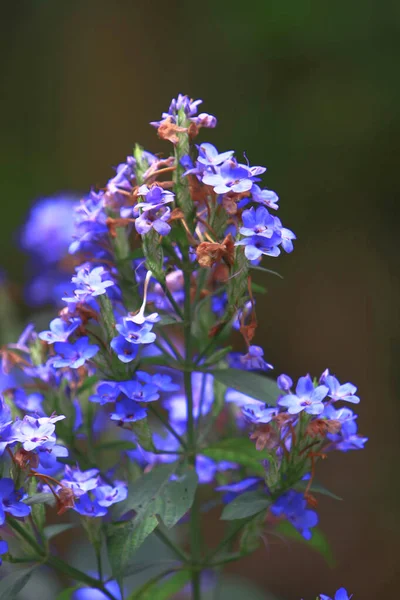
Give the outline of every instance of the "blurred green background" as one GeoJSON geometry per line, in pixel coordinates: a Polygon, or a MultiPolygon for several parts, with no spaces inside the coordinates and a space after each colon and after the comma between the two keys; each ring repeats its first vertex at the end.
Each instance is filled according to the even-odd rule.
{"type": "MultiPolygon", "coordinates": [[[[320,503],[321,528],[330,536],[338,564],[332,571],[317,554],[273,537],[256,555],[231,568],[282,600],[314,599],[318,592],[330,593],[343,584],[360,600],[396,597],[399,588],[398,547],[400,524],[397,486],[399,447],[398,356],[399,352],[397,215],[399,198],[398,173],[400,121],[400,85],[397,69],[400,57],[400,3],[390,0],[353,2],[310,0],[168,2],[23,0],[2,3],[1,30],[0,190],[3,209],[0,224],[1,265],[17,285],[24,281],[26,258],[15,249],[16,233],[34,199],[62,191],[87,191],[91,185],[102,186],[112,173],[111,166],[123,161],[136,140],[152,151],[168,150],[147,122],[156,119],[179,91],[205,100],[203,109],[219,117],[219,127],[200,136],[222,150],[245,152],[251,163],[269,166],[263,183],[280,194],[282,221],[299,235],[294,254],[267,264],[282,273],[285,280],[267,279],[268,295],[258,299],[260,326],[257,340],[276,369],[297,376],[308,371],[318,375],[327,365],[342,380],[357,383],[362,400],[359,422],[361,432],[371,438],[364,452],[333,456],[319,466],[320,479],[346,500],[341,504],[325,498],[320,503]]],[[[43,597],[31,588],[29,599],[43,597]]]]}

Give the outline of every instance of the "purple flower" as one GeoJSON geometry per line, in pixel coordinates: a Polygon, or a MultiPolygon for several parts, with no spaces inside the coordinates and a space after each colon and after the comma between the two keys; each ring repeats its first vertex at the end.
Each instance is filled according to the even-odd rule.
{"type": "Polygon", "coordinates": [[[64,458],[68,456],[68,449],[51,441],[46,442],[36,449],[38,456],[40,465],[43,469],[48,470],[54,469],[56,467],[61,465],[57,459],[61,457],[64,458]]]}
{"type": "Polygon", "coordinates": [[[139,380],[143,381],[145,383],[150,383],[154,385],[159,389],[163,391],[176,391],[180,389],[179,385],[172,382],[172,378],[168,375],[166,375],[159,373],[153,375],[142,371],[137,371],[136,374],[139,380]]]}
{"type": "Polygon", "coordinates": [[[248,353],[240,357],[240,361],[245,369],[250,370],[267,370],[274,369],[272,365],[268,363],[263,359],[264,353],[263,349],[259,346],[251,345],[248,349],[248,353]]]}
{"type": "Polygon", "coordinates": [[[203,143],[198,147],[199,153],[197,160],[204,167],[211,167],[218,166],[222,163],[230,159],[233,155],[235,151],[227,151],[222,153],[218,153],[218,150],[212,144],[208,143],[203,143]]]}
{"type": "Polygon", "coordinates": [[[99,517],[105,516],[107,513],[107,507],[102,506],[87,493],[85,493],[78,497],[73,508],[77,512],[83,516],[94,518],[99,517]]]}
{"type": "Polygon", "coordinates": [[[2,540],[0,540],[0,567],[2,563],[2,560],[1,555],[3,555],[7,553],[8,551],[8,544],[6,541],[2,540]]]}
{"type": "Polygon", "coordinates": [[[327,386],[321,385],[314,388],[314,386],[310,375],[299,378],[296,388],[296,394],[289,394],[280,398],[278,404],[287,408],[289,414],[297,414],[304,410],[309,414],[318,415],[322,413],[325,407],[322,401],[327,395],[329,390],[327,386]]]}
{"type": "Polygon", "coordinates": [[[301,534],[307,541],[312,537],[310,529],[311,528],[316,526],[318,522],[318,516],[315,511],[307,509],[307,503],[302,493],[291,490],[284,494],[272,505],[270,510],[274,516],[284,516],[301,534]]]}
{"type": "Polygon", "coordinates": [[[54,349],[57,354],[54,358],[50,359],[53,366],[57,368],[69,367],[70,368],[76,369],[84,365],[86,361],[92,358],[98,352],[99,348],[97,345],[91,345],[87,336],[78,339],[75,343],[61,342],[56,342],[54,345],[54,349]]]}
{"type": "Polygon", "coordinates": [[[354,596],[352,595],[348,596],[348,593],[345,588],[344,589],[343,587],[336,591],[334,598],[333,599],[325,594],[321,594],[320,596],[320,600],[350,600],[354,596]]]}
{"type": "Polygon", "coordinates": [[[126,499],[128,492],[126,485],[122,483],[118,483],[115,487],[108,485],[99,486],[94,490],[94,494],[97,502],[100,506],[104,507],[108,507],[114,504],[122,501],[126,499]]]}
{"type": "Polygon", "coordinates": [[[328,368],[322,375],[319,382],[325,385],[330,389],[328,395],[332,400],[337,401],[344,401],[349,402],[357,405],[360,401],[359,397],[355,395],[358,389],[354,385],[350,383],[346,383],[341,385],[336,377],[330,374],[328,368]]]}
{"type": "Polygon", "coordinates": [[[285,252],[290,253],[292,252],[294,248],[292,240],[296,239],[296,235],[290,230],[282,226],[281,220],[275,217],[275,222],[277,229],[279,229],[281,237],[281,245],[285,252]]]}
{"type": "Polygon", "coordinates": [[[146,408],[142,407],[139,403],[132,400],[126,396],[123,396],[121,400],[117,401],[115,407],[115,412],[111,413],[110,416],[111,420],[112,420],[124,423],[125,422],[134,422],[146,418],[147,414],[146,408]]]}
{"type": "Polygon", "coordinates": [[[176,124],[178,112],[183,110],[187,118],[198,126],[207,127],[212,128],[216,126],[217,121],[215,117],[206,113],[201,113],[197,116],[198,107],[202,102],[202,100],[192,100],[186,95],[179,94],[177,99],[172,99],[168,112],[163,112],[161,121],[156,121],[149,123],[155,127],[159,127],[162,121],[168,118],[170,118],[176,124]]]}
{"type": "Polygon", "coordinates": [[[278,209],[278,204],[279,199],[277,195],[274,191],[266,189],[261,189],[257,184],[253,184],[251,191],[253,200],[258,203],[273,209],[278,209]]]}
{"type": "Polygon", "coordinates": [[[253,176],[250,170],[250,168],[244,165],[239,165],[236,160],[231,158],[223,163],[221,166],[216,168],[216,174],[207,173],[203,176],[202,181],[204,184],[212,186],[214,190],[217,194],[224,194],[229,192],[240,193],[250,190],[253,184],[253,176]]]}
{"type": "Polygon", "coordinates": [[[331,442],[332,446],[328,447],[328,449],[332,448],[343,452],[362,449],[369,438],[360,436],[357,432],[357,425],[356,421],[357,417],[350,408],[341,408],[337,410],[331,405],[327,405],[322,416],[323,416],[331,420],[339,421],[341,424],[341,429],[339,433],[335,434],[328,434],[328,438],[331,442]]]}
{"type": "Polygon", "coordinates": [[[89,400],[103,405],[107,403],[114,402],[116,401],[121,392],[118,386],[119,386],[118,382],[109,381],[105,381],[100,383],[97,388],[97,393],[89,397],[89,400]]]}
{"type": "Polygon", "coordinates": [[[7,512],[16,517],[24,517],[30,514],[32,508],[20,500],[24,499],[24,493],[23,489],[18,491],[14,489],[14,481],[10,478],[0,478],[0,526],[4,524],[5,520],[5,513],[7,512]]]}
{"type": "Polygon", "coordinates": [[[243,223],[243,227],[240,228],[240,233],[245,236],[261,235],[268,238],[272,238],[273,234],[279,232],[276,226],[275,217],[269,214],[268,210],[262,206],[261,206],[256,209],[253,207],[248,210],[245,210],[242,215],[243,223]]]}
{"type": "Polygon", "coordinates": [[[277,245],[281,243],[281,237],[279,232],[275,232],[270,238],[268,238],[262,235],[255,235],[239,240],[234,244],[237,246],[245,246],[245,255],[250,261],[255,260],[264,255],[276,257],[280,255],[280,250],[277,245]]]}
{"type": "Polygon", "coordinates": [[[280,389],[284,391],[288,391],[292,388],[293,384],[292,380],[289,376],[285,374],[281,374],[277,379],[277,384],[280,389]]]}
{"type": "Polygon", "coordinates": [[[141,235],[144,235],[153,229],[161,235],[168,235],[171,230],[171,226],[167,222],[170,218],[171,211],[170,211],[169,207],[164,206],[151,210],[146,210],[136,219],[135,224],[136,231],[141,235]]]}
{"type": "Polygon", "coordinates": [[[38,335],[41,340],[45,341],[50,344],[57,342],[66,342],[71,334],[78,328],[81,323],[81,318],[72,318],[68,321],[60,318],[54,318],[50,323],[50,330],[41,332],[38,335]]]}
{"type": "Polygon", "coordinates": [[[121,362],[128,363],[132,361],[136,358],[138,351],[138,344],[127,341],[125,337],[121,335],[119,335],[111,341],[110,345],[118,357],[121,362]]]}
{"type": "Polygon", "coordinates": [[[261,423],[265,424],[270,422],[279,412],[279,409],[275,408],[265,408],[265,405],[260,403],[260,407],[254,404],[249,405],[245,405],[242,410],[244,415],[249,422],[256,423],[261,423]]]}
{"type": "MultiPolygon", "coordinates": [[[[109,597],[99,590],[95,588],[81,588],[72,593],[71,600],[108,600],[109,597]]],[[[121,592],[118,583],[113,580],[105,584],[107,591],[111,593],[115,600],[122,600],[121,592]]]]}
{"type": "Polygon", "coordinates": [[[12,420],[10,407],[5,403],[4,399],[0,394],[0,457],[1,457],[5,449],[10,442],[8,438],[10,434],[12,420]]]}
{"type": "MultiPolygon", "coordinates": [[[[80,301],[84,301],[91,297],[95,297],[106,293],[107,288],[115,285],[113,280],[109,279],[109,274],[101,265],[90,270],[86,267],[81,268],[77,271],[77,275],[72,277],[72,281],[77,287],[74,292],[76,299],[80,301]],[[104,276],[106,279],[102,280],[104,276]]],[[[71,300],[67,297],[67,301],[71,300]]]]}
{"type": "Polygon", "coordinates": [[[151,331],[153,324],[146,321],[146,320],[142,323],[138,323],[134,321],[134,317],[130,318],[124,318],[121,324],[117,324],[116,328],[120,335],[124,337],[129,342],[132,344],[146,344],[154,342],[156,335],[151,331]]]}
{"type": "Polygon", "coordinates": [[[99,469],[91,469],[86,471],[82,471],[78,468],[72,468],[67,465],[66,464],[64,477],[61,481],[62,486],[68,487],[74,491],[75,496],[79,497],[98,487],[99,481],[99,469]]]}
{"type": "Polygon", "coordinates": [[[43,262],[47,264],[53,264],[57,262],[67,253],[68,245],[72,239],[73,229],[73,210],[78,198],[68,195],[61,195],[43,199],[37,202],[32,208],[30,212],[29,217],[22,231],[21,238],[21,244],[24,249],[40,257],[43,262]]]}
{"type": "Polygon", "coordinates": [[[150,383],[148,384],[142,385],[137,381],[128,381],[120,383],[119,386],[120,390],[130,399],[136,402],[151,402],[159,399],[158,389],[156,385],[150,383]]]}
{"type": "Polygon", "coordinates": [[[54,435],[55,429],[55,425],[54,423],[65,418],[65,416],[43,417],[37,419],[28,415],[26,415],[22,420],[17,419],[11,427],[10,433],[8,438],[10,442],[17,442],[21,443],[24,450],[28,451],[32,451],[47,443],[54,445],[56,439],[54,435]]]}
{"type": "Polygon", "coordinates": [[[139,203],[135,205],[135,209],[142,208],[146,211],[153,209],[158,208],[174,200],[174,194],[168,190],[164,190],[161,186],[155,185],[149,189],[147,185],[142,185],[138,190],[138,196],[145,196],[145,201],[139,203]]]}

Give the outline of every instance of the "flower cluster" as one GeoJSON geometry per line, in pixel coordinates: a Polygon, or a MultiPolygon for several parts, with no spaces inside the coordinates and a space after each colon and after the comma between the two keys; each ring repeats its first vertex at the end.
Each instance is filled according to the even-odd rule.
{"type": "MultiPolygon", "coordinates": [[[[120,585],[135,550],[161,522],[168,528],[189,519],[193,541],[201,529],[196,486],[207,486],[218,495],[215,504],[224,504],[222,520],[241,519],[240,556],[254,549],[266,533],[284,519],[308,541],[318,523],[316,494],[321,489],[315,480],[317,462],[333,450],[362,449],[367,439],[357,433],[356,415],[345,403],[359,404],[354,384],[341,384],[327,369],[317,381],[306,375],[295,384],[287,374],[273,380],[265,375],[274,368],[264,357],[264,350],[255,343],[258,321],[252,270],[263,260],[293,251],[294,233],[277,218],[278,196],[260,183],[266,168],[239,161],[232,150],[220,152],[210,143],[194,143],[201,129],[216,127],[215,116],[198,112],[199,101],[180,94],[154,125],[160,138],[172,143],[172,155],[163,159],[136,146],[102,190],[93,190],[74,207],[74,229],[64,258],[65,237],[50,240],[46,252],[69,262],[72,277],[57,301],[61,309],[45,330],[37,332],[30,324],[16,343],[1,348],[2,372],[14,378],[0,400],[0,446],[2,474],[0,481],[0,526],[6,523],[23,539],[25,530],[11,519],[30,515],[39,541],[45,539],[46,506],[55,503],[58,515],[74,509],[94,546],[99,560],[104,535],[108,546],[113,577],[120,585]],[[242,351],[233,353],[228,341],[231,330],[241,334],[242,351]]],[[[74,569],[75,578],[106,597],[119,598],[112,578],[105,585],[100,569],[99,581],[74,569]]],[[[197,600],[201,570],[215,565],[195,550],[188,563],[197,600]]],[[[49,556],[47,548],[39,551],[28,530],[25,536],[41,563],[49,556]]],[[[46,211],[39,211],[34,223],[39,232],[47,230],[46,211]]],[[[29,249],[35,241],[33,224],[26,227],[23,244],[29,249]]],[[[0,553],[13,560],[5,541],[0,539],[0,553]]],[[[168,546],[175,547],[163,529],[157,530],[168,546]]],[[[216,551],[224,550],[231,538],[229,533],[216,551]]],[[[334,600],[346,600],[345,589],[338,591],[334,600]]],[[[177,549],[178,560],[186,562],[185,551],[177,549]]],[[[85,598],[84,592],[77,590],[74,597],[85,598]]],[[[224,563],[224,553],[216,558],[224,563]]]]}

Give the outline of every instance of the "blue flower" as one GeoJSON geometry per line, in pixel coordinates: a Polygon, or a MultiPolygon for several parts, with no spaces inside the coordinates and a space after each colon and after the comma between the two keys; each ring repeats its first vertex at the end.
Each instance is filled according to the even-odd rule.
{"type": "Polygon", "coordinates": [[[168,112],[162,112],[162,121],[156,121],[149,123],[158,128],[164,119],[169,119],[174,123],[176,123],[178,112],[182,109],[189,120],[194,123],[199,127],[205,127],[214,128],[217,123],[217,119],[212,115],[205,113],[201,113],[197,116],[198,107],[202,102],[202,100],[192,100],[186,95],[179,94],[177,99],[172,99],[168,112]]]}
{"type": "Polygon", "coordinates": [[[146,319],[144,323],[138,323],[134,321],[134,317],[130,318],[125,317],[121,324],[117,324],[116,328],[120,335],[124,337],[127,341],[133,344],[145,344],[152,343],[156,339],[156,335],[151,331],[153,324],[146,321],[146,319]]]}
{"type": "Polygon", "coordinates": [[[280,398],[278,402],[279,405],[287,408],[289,414],[296,414],[304,410],[306,413],[314,415],[318,415],[322,413],[325,407],[322,401],[328,395],[328,386],[322,385],[315,387],[309,374],[307,376],[299,378],[296,388],[296,394],[289,394],[280,398]]]}
{"type": "Polygon", "coordinates": [[[224,194],[232,192],[237,194],[245,192],[250,190],[253,184],[253,176],[250,170],[250,168],[244,165],[239,165],[235,159],[231,158],[223,163],[222,165],[216,168],[216,174],[207,173],[202,177],[202,182],[213,187],[216,194],[224,194]]]}
{"type": "Polygon", "coordinates": [[[2,563],[2,560],[1,555],[6,554],[8,551],[8,544],[6,541],[2,540],[0,540],[0,567],[2,563]]]}
{"type": "Polygon", "coordinates": [[[280,389],[284,391],[288,391],[292,388],[293,384],[292,380],[289,376],[285,374],[281,374],[277,379],[277,384],[280,389]]]}
{"type": "Polygon", "coordinates": [[[357,417],[350,408],[342,408],[337,410],[331,405],[326,406],[322,416],[335,421],[339,421],[341,424],[340,432],[336,434],[328,434],[328,438],[331,442],[334,449],[344,452],[355,450],[363,449],[365,444],[369,438],[360,436],[357,432],[357,425],[356,421],[357,417]]]}
{"type": "Polygon", "coordinates": [[[83,516],[94,518],[99,517],[105,516],[107,513],[107,508],[101,505],[87,493],[86,493],[78,497],[73,508],[77,512],[83,516]]]}
{"type": "Polygon", "coordinates": [[[227,151],[222,153],[218,153],[218,150],[212,144],[208,143],[203,143],[198,147],[199,153],[197,160],[202,165],[206,167],[212,167],[217,166],[226,161],[232,157],[235,151],[227,151]]]}
{"type": "Polygon", "coordinates": [[[78,468],[72,468],[67,465],[66,464],[64,477],[60,482],[62,486],[67,487],[73,490],[76,497],[81,496],[98,487],[99,483],[99,469],[93,469],[82,471],[78,468]]]}
{"type": "Polygon", "coordinates": [[[172,378],[168,375],[157,373],[153,375],[142,371],[137,371],[136,375],[138,379],[146,383],[151,383],[159,389],[163,391],[176,391],[180,389],[179,385],[172,382],[172,378]]]}
{"type": "Polygon", "coordinates": [[[265,408],[265,405],[259,403],[259,407],[255,404],[246,405],[242,408],[243,413],[247,420],[253,423],[261,423],[265,424],[270,422],[279,412],[279,409],[275,408],[265,408]]]}
{"type": "Polygon", "coordinates": [[[345,588],[344,589],[343,587],[336,591],[334,598],[333,599],[325,594],[321,594],[320,596],[320,600],[351,600],[351,599],[353,595],[348,596],[348,593],[345,588]]]}
{"type": "Polygon", "coordinates": [[[89,400],[103,405],[107,403],[114,402],[116,401],[121,392],[118,386],[119,386],[118,382],[106,381],[102,382],[98,385],[96,394],[90,396],[89,400]]]}
{"type": "Polygon", "coordinates": [[[170,218],[171,212],[169,207],[164,206],[153,209],[144,211],[136,220],[135,225],[136,230],[140,235],[144,235],[153,229],[161,235],[168,235],[171,230],[171,226],[167,222],[170,218]]]}
{"type": "Polygon", "coordinates": [[[257,184],[253,184],[251,191],[253,200],[258,203],[273,209],[278,209],[278,204],[279,199],[277,195],[274,191],[266,189],[261,189],[257,184]]]}
{"type": "Polygon", "coordinates": [[[301,534],[307,541],[312,537],[310,529],[311,528],[316,526],[318,522],[318,516],[315,511],[307,509],[307,503],[302,493],[292,490],[282,495],[271,507],[271,511],[274,516],[284,516],[301,534]]]}
{"type": "Polygon", "coordinates": [[[264,255],[275,257],[280,256],[280,250],[278,246],[281,242],[281,234],[275,231],[274,234],[269,238],[262,235],[255,235],[239,240],[234,244],[237,246],[245,246],[245,256],[249,261],[255,260],[264,255]]]}
{"type": "Polygon", "coordinates": [[[168,190],[164,190],[161,186],[155,185],[150,188],[146,185],[142,185],[138,190],[138,196],[145,196],[145,201],[137,203],[135,206],[135,210],[139,208],[143,208],[146,211],[153,209],[158,208],[174,200],[174,194],[168,190]]]}
{"type": "Polygon", "coordinates": [[[119,335],[111,341],[110,345],[118,357],[121,362],[128,363],[132,361],[136,358],[138,351],[138,345],[129,341],[127,341],[125,337],[121,335],[119,335]]]}
{"type": "Polygon", "coordinates": [[[355,395],[358,389],[354,385],[350,383],[346,383],[341,385],[336,377],[330,374],[328,368],[322,375],[319,382],[329,387],[329,391],[328,396],[335,401],[346,401],[357,405],[360,401],[359,397],[355,395]]]}
{"type": "Polygon", "coordinates": [[[97,502],[100,506],[104,507],[108,507],[114,504],[122,501],[126,499],[128,492],[126,485],[122,483],[118,483],[113,487],[109,485],[105,485],[97,487],[94,491],[94,495],[97,502]]]}
{"type": "Polygon", "coordinates": [[[274,369],[272,365],[268,363],[263,359],[264,353],[263,349],[259,346],[253,345],[249,346],[247,354],[240,356],[240,362],[245,369],[250,370],[267,370],[274,369]]]}
{"type": "Polygon", "coordinates": [[[65,418],[65,416],[41,417],[37,419],[28,415],[27,415],[22,419],[17,419],[10,428],[10,433],[8,437],[10,442],[18,442],[22,444],[23,449],[29,452],[49,443],[53,446],[56,440],[54,435],[56,422],[65,418]]]}
{"type": "Polygon", "coordinates": [[[24,517],[30,514],[32,508],[20,500],[24,499],[24,493],[23,489],[18,491],[14,489],[14,481],[10,478],[2,478],[0,481],[0,526],[4,524],[5,520],[5,513],[7,512],[16,517],[24,517]]]}
{"type": "Polygon", "coordinates": [[[66,342],[71,334],[78,328],[81,323],[81,318],[72,318],[69,320],[58,318],[54,318],[50,323],[50,330],[42,332],[38,334],[39,338],[48,343],[51,344],[55,342],[66,342]]]}
{"type": "Polygon", "coordinates": [[[148,384],[142,385],[137,381],[133,380],[120,383],[119,387],[122,392],[130,399],[136,402],[151,402],[159,399],[158,389],[156,385],[150,383],[148,384]]]}
{"type": "MultiPolygon", "coordinates": [[[[81,588],[73,592],[71,599],[74,600],[108,600],[108,596],[101,591],[95,588],[81,588]]],[[[113,580],[105,584],[107,591],[111,593],[115,600],[122,600],[121,592],[118,583],[113,580]]]]}
{"type": "Polygon", "coordinates": [[[115,408],[115,412],[111,413],[110,416],[111,420],[117,421],[122,423],[129,422],[134,422],[146,418],[147,414],[147,410],[143,407],[137,402],[131,399],[124,395],[120,400],[116,402],[115,408]]]}
{"type": "Polygon", "coordinates": [[[109,277],[109,273],[101,266],[93,268],[92,270],[86,267],[79,268],[76,276],[73,276],[71,281],[77,286],[74,292],[76,299],[82,302],[87,300],[88,298],[97,296],[106,293],[106,289],[116,284],[109,277]]]}
{"type": "Polygon", "coordinates": [[[277,229],[275,221],[275,217],[269,214],[268,210],[262,206],[261,206],[256,209],[253,207],[248,210],[245,210],[242,215],[243,225],[240,229],[240,233],[245,236],[261,235],[268,238],[272,237],[274,233],[277,233],[277,229]]]}
{"type": "Polygon", "coordinates": [[[50,359],[52,365],[57,368],[69,367],[75,369],[76,369],[84,365],[86,361],[92,358],[98,352],[99,348],[97,345],[91,345],[87,336],[78,339],[75,343],[61,342],[57,342],[54,344],[54,348],[57,355],[54,358],[50,359]]]}

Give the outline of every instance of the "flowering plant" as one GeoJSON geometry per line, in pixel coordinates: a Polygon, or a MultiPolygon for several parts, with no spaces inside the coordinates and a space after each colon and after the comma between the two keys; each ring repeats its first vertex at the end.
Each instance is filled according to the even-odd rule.
{"type": "MultiPolygon", "coordinates": [[[[38,332],[29,324],[16,343],[2,347],[2,370],[14,378],[0,402],[0,551],[7,562],[31,565],[4,578],[10,598],[22,589],[37,566],[45,563],[67,576],[74,585],[59,598],[98,598],[139,600],[169,598],[188,585],[193,600],[200,600],[207,574],[254,551],[268,530],[311,542],[318,531],[317,495],[334,495],[315,481],[316,463],[336,449],[343,452],[362,448],[367,439],[357,434],[356,415],[348,405],[359,403],[354,384],[342,384],[326,369],[318,379],[305,374],[295,384],[287,374],[272,379],[262,348],[254,344],[257,328],[254,269],[273,273],[260,264],[265,258],[293,251],[294,234],[276,215],[278,196],[259,184],[266,168],[239,163],[232,150],[220,153],[211,143],[194,143],[202,127],[215,128],[215,116],[198,112],[199,101],[180,95],[154,125],[160,138],[172,143],[172,155],[164,159],[136,147],[103,190],[94,191],[74,206],[75,228],[68,247],[76,269],[62,297],[63,306],[45,331],[38,332]],[[98,573],[94,576],[69,565],[54,552],[51,539],[77,523],[85,530],[97,558],[98,573]],[[137,549],[153,533],[172,551],[174,558],[158,575],[127,595],[124,579],[135,571],[137,549]],[[219,506],[227,530],[214,548],[205,548],[202,527],[209,506],[219,506]],[[232,329],[240,333],[244,351],[236,354],[229,345],[232,329]],[[77,513],[74,522],[47,523],[50,516],[77,513]],[[111,573],[105,576],[102,550],[105,546],[111,573]]],[[[63,232],[54,233],[55,225],[50,217],[52,259],[41,253],[52,269],[64,243],[63,232]]],[[[25,240],[47,237],[37,231],[41,219],[35,214],[35,235],[26,228],[25,240]]],[[[336,600],[349,598],[343,587],[335,593],[336,600]]]]}

